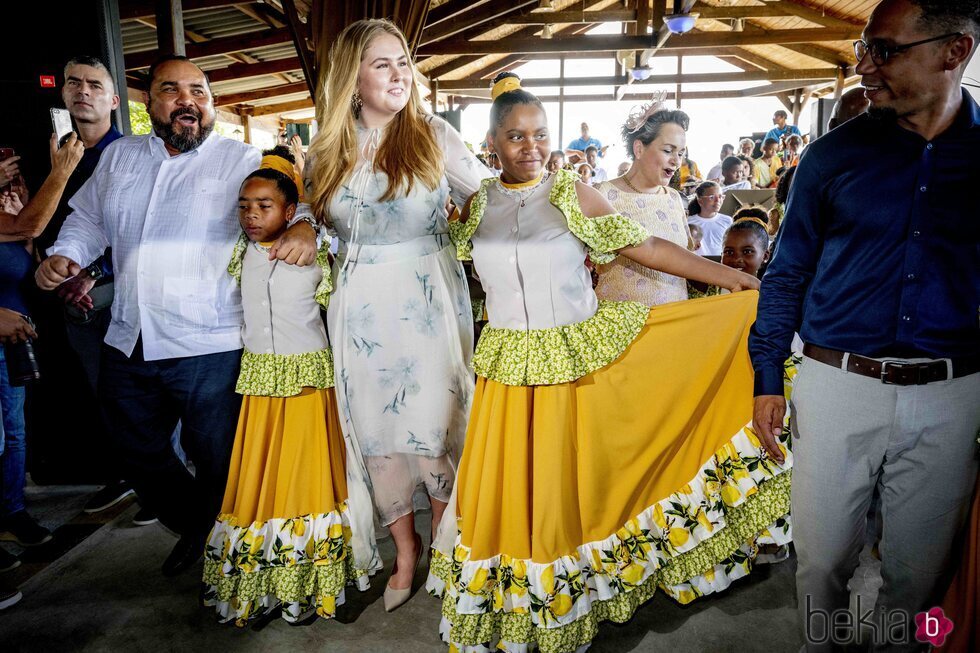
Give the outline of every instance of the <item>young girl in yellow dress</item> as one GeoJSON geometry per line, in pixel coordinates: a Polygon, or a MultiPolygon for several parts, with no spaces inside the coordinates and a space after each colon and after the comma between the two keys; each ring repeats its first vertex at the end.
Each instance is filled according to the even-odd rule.
{"type": "MultiPolygon", "coordinates": [[[[588,646],[603,619],[623,622],[660,587],[681,604],[722,589],[749,572],[760,545],[787,543],[791,455],[782,466],[768,457],[752,431],[752,371],[745,343],[755,312],[755,291],[649,307],[636,302],[598,302],[583,262],[587,253],[600,264],[619,254],[647,266],[737,291],[759,287],[756,278],[697,256],[680,246],[648,235],[640,225],[614,212],[605,197],[562,170],[549,178],[542,175],[550,147],[546,117],[539,101],[510,76],[495,83],[489,141],[504,166],[500,179],[485,180],[452,228],[460,258],[471,258],[487,294],[488,321],[474,355],[477,385],[454,497],[457,523],[444,519],[433,555],[428,589],[443,596],[441,632],[451,651],[525,651],[536,646],[545,653],[572,651],[588,646]],[[696,350],[676,346],[692,333],[716,334],[696,350]]],[[[663,156],[676,162],[685,143],[663,156]]],[[[669,183],[668,165],[661,184],[669,183]]]]}
{"type": "Polygon", "coordinates": [[[284,619],[293,622],[315,614],[330,618],[343,600],[345,585],[355,582],[366,588],[366,577],[352,569],[349,553],[350,535],[344,449],[334,394],[333,362],[322,315],[332,288],[325,240],[313,266],[300,267],[269,259],[269,247],[295,218],[299,193],[293,180],[282,172],[284,161],[266,156],[262,167],[244,180],[239,196],[239,217],[243,231],[227,270],[240,282],[244,313],[242,366],[236,390],[244,395],[223,504],[206,546],[204,576],[206,605],[214,606],[222,621],[234,620],[238,626],[280,605],[284,619]]]}

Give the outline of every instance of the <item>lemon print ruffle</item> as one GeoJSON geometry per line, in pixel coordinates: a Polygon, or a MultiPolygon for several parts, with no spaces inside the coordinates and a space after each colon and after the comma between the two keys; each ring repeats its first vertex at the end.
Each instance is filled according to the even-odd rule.
{"type": "MultiPolygon", "coordinates": [[[[619,214],[587,218],[580,209],[575,187],[578,176],[569,171],[560,170],[550,192],[549,201],[562,212],[572,233],[588,247],[590,258],[597,263],[609,263],[614,259],[616,250],[641,243],[649,237],[642,225],[619,214]]],[[[496,178],[484,179],[472,201],[466,222],[455,221],[450,223],[450,237],[456,248],[458,260],[472,260],[472,247],[471,240],[479,225],[486,207],[488,187],[500,181],[496,178]]]]}
{"type": "Polygon", "coordinates": [[[316,351],[297,354],[259,354],[243,349],[240,374],[236,386],[236,392],[243,395],[277,397],[289,397],[297,395],[305,388],[327,389],[334,387],[334,369],[332,351],[328,348],[316,351]]]}
{"type": "Polygon", "coordinates": [[[789,514],[792,454],[788,449],[789,431],[785,428],[780,443],[786,461],[781,465],[770,459],[748,425],[712,456],[692,480],[675,493],[644,510],[604,540],[583,544],[572,554],[543,564],[502,555],[480,561],[470,558],[470,549],[458,542],[451,560],[435,551],[428,588],[443,599],[443,637],[453,650],[469,653],[486,650],[489,642],[497,642],[496,649],[516,653],[536,647],[543,653],[571,652],[595,638],[600,621],[626,622],[638,607],[654,595],[658,587],[683,605],[705,595],[726,589],[733,581],[750,573],[761,545],[785,546],[792,538],[789,514]]]}
{"type": "Polygon", "coordinates": [[[204,561],[205,605],[214,606],[222,619],[242,625],[276,605],[281,605],[284,619],[291,621],[314,608],[319,617],[333,617],[337,606],[343,603],[344,588],[349,584],[358,584],[363,590],[367,585],[367,574],[353,568],[350,553],[350,529],[346,506],[339,506],[337,510],[324,514],[314,514],[288,519],[272,519],[239,526],[232,515],[224,514],[219,516],[207,542],[204,561]]]}
{"type": "Polygon", "coordinates": [[[496,328],[488,325],[484,327],[473,357],[473,367],[478,375],[507,385],[520,386],[556,384],[575,380],[607,365],[620,356],[633,341],[646,323],[649,307],[637,302],[612,302],[600,301],[598,310],[592,317],[582,322],[559,327],[529,330],[496,328]]]}
{"type": "Polygon", "coordinates": [[[616,257],[615,251],[621,248],[638,245],[649,238],[649,233],[637,222],[618,213],[599,217],[587,217],[582,213],[575,188],[578,177],[574,172],[560,169],[549,198],[552,204],[562,211],[572,233],[588,246],[590,258],[597,264],[611,263],[616,257]]]}

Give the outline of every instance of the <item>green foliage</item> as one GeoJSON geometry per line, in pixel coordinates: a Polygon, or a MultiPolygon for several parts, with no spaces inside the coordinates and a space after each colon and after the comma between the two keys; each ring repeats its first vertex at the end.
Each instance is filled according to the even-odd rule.
{"type": "Polygon", "coordinates": [[[142,135],[151,133],[151,120],[144,104],[130,100],[128,102],[131,131],[131,135],[142,135]]]}

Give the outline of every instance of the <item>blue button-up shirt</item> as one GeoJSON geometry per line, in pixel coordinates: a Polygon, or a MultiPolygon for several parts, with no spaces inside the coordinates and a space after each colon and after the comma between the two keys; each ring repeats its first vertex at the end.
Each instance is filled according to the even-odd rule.
{"type": "Polygon", "coordinates": [[[810,144],[796,172],[774,257],[763,279],[757,319],[748,342],[756,375],[755,394],[783,394],[783,364],[789,354],[794,331],[798,330],[803,341],[827,348],[870,356],[950,358],[980,354],[980,210],[975,194],[980,188],[980,108],[964,91],[962,107],[953,125],[931,142],[891,121],[861,115],[810,144]]]}

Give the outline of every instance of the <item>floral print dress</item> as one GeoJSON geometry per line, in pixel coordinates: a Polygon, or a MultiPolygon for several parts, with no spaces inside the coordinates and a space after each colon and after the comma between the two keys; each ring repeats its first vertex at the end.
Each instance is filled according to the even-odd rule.
{"type": "MultiPolygon", "coordinates": [[[[466,279],[448,235],[447,199],[461,206],[490,172],[468,150],[454,129],[438,117],[429,120],[444,154],[445,175],[436,189],[426,188],[420,181],[391,201],[380,201],[389,179],[368,162],[362,164],[329,203],[329,216],[340,242],[333,268],[335,293],[328,312],[328,327],[335,357],[336,388],[343,430],[348,443],[348,482],[352,504],[372,500],[382,526],[412,512],[418,489],[436,500],[447,501],[451,492],[472,396],[473,378],[468,366],[472,355],[473,321],[466,279]]],[[[359,510],[360,520],[354,526],[354,553],[359,563],[374,557],[367,569],[377,567],[372,524],[359,510]]],[[[361,150],[373,156],[382,132],[358,128],[361,150]]]]}

